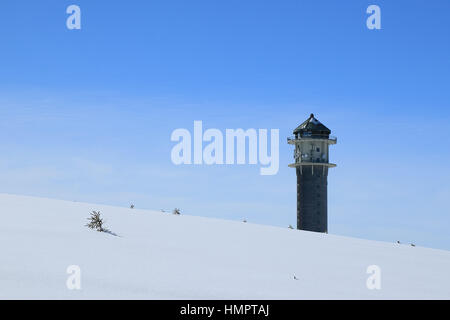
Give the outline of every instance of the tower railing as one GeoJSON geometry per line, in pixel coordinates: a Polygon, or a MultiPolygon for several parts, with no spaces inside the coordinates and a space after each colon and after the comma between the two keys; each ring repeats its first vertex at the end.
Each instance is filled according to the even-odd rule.
{"type": "Polygon", "coordinates": [[[296,138],[295,136],[289,136],[287,139],[288,144],[290,142],[291,142],[303,140],[317,139],[320,140],[326,139],[324,140],[330,140],[336,143],[337,141],[337,137],[333,136],[330,135],[328,138],[312,136],[308,136],[300,137],[296,138]]]}

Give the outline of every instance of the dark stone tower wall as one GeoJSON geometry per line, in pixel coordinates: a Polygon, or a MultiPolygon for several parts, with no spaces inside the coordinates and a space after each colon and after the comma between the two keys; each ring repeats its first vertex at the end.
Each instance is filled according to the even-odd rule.
{"type": "Polygon", "coordinates": [[[304,165],[304,166],[296,168],[297,178],[297,229],[318,232],[327,232],[327,184],[328,168],[323,166],[318,166],[304,165]]]}

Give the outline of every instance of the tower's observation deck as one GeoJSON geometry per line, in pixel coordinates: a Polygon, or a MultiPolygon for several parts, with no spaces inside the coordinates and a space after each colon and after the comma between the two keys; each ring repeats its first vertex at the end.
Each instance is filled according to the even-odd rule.
{"type": "Polygon", "coordinates": [[[294,136],[288,138],[287,143],[295,146],[294,155],[295,162],[288,166],[292,168],[296,168],[297,180],[297,228],[303,230],[322,232],[327,232],[327,183],[328,169],[337,166],[329,161],[329,146],[337,143],[337,138],[330,135],[331,131],[321,123],[311,114],[309,118],[293,131],[294,136]]]}
{"type": "Polygon", "coordinates": [[[295,162],[287,166],[292,168],[309,165],[329,167],[336,167],[337,164],[329,163],[328,148],[329,145],[333,145],[337,143],[337,138],[333,136],[329,136],[328,138],[318,137],[300,137],[292,136],[287,138],[288,144],[295,146],[294,156],[295,162]]]}

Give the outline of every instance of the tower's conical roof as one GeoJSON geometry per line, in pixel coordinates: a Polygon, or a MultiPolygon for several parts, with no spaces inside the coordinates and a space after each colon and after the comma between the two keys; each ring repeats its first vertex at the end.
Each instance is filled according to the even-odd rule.
{"type": "Polygon", "coordinates": [[[332,131],[329,129],[314,117],[314,114],[311,114],[309,118],[296,128],[293,132],[295,134],[309,133],[315,135],[313,134],[329,135],[332,131]]]}

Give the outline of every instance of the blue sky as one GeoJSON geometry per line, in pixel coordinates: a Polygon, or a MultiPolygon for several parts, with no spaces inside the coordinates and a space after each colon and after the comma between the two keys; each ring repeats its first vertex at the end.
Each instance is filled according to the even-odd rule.
{"type": "Polygon", "coordinates": [[[312,112],[338,136],[338,144],[331,147],[331,161],[339,165],[329,175],[329,233],[388,241],[414,242],[419,245],[450,249],[450,219],[448,201],[450,197],[449,143],[450,103],[450,26],[448,16],[450,2],[442,0],[428,1],[229,1],[83,1],[39,1],[5,0],[0,9],[0,192],[127,206],[132,202],[137,208],[160,209],[182,208],[183,213],[286,227],[296,221],[295,170],[288,168],[293,151],[284,138],[312,112]],[[179,128],[192,129],[194,120],[202,120],[204,128],[275,128],[280,129],[280,170],[276,176],[259,176],[259,166],[174,166],[170,159],[172,130],[179,128]],[[365,10],[371,3],[381,7],[381,30],[367,30],[365,10]],[[72,4],[80,5],[82,15],[82,30],[68,30],[66,8],[72,4]]]}

